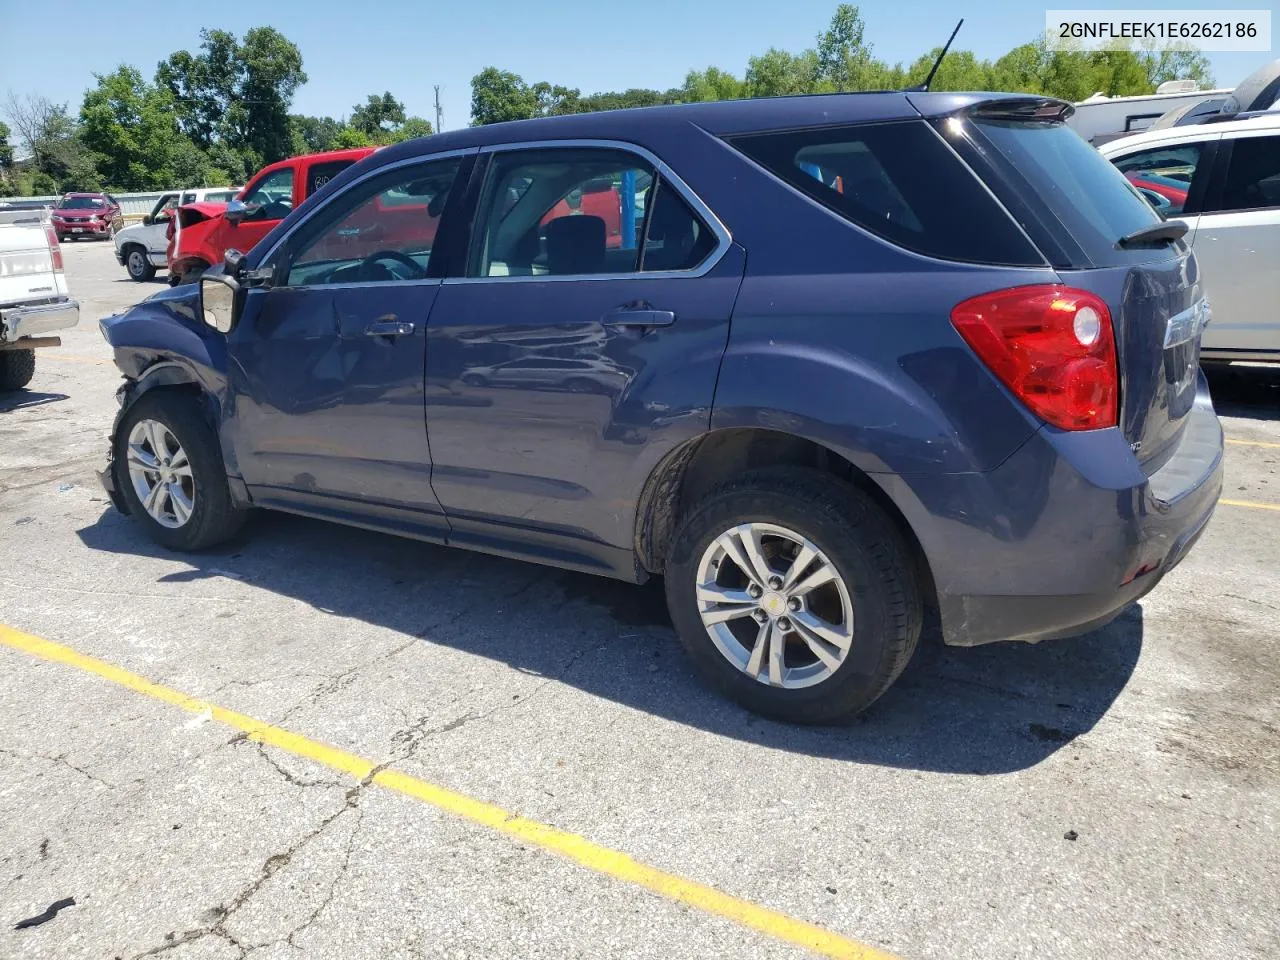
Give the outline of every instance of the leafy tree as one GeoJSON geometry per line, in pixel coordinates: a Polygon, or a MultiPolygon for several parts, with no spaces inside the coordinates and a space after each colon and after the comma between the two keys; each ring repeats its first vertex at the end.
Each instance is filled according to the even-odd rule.
{"type": "Polygon", "coordinates": [[[175,184],[171,161],[173,154],[189,141],[179,130],[173,107],[172,95],[165,89],[147,83],[134,67],[120,66],[114,73],[96,76],[98,86],[86,93],[80,112],[80,137],[85,146],[100,157],[97,164],[99,176],[114,187],[127,190],[161,189],[175,184]]]}
{"type": "Polygon", "coordinates": [[[205,149],[223,141],[255,167],[287,156],[296,142],[288,108],[298,87],[307,81],[298,47],[272,27],[255,27],[246,32],[242,43],[230,31],[201,30],[201,53],[178,51],[157,66],[156,83],[172,93],[180,126],[196,145],[205,149]]]}
{"type": "Polygon", "coordinates": [[[415,116],[409,116],[392,134],[391,142],[401,142],[407,140],[430,136],[434,133],[433,125],[423,118],[415,116]]]}
{"type": "Polygon", "coordinates": [[[516,74],[509,71],[501,71],[494,67],[487,67],[472,78],[471,116],[473,125],[484,125],[512,120],[529,119],[538,113],[538,95],[516,74]]]}
{"type": "Polygon", "coordinates": [[[344,126],[335,136],[331,149],[337,150],[371,146],[376,145],[374,140],[365,132],[350,126],[344,126]]]}
{"type": "Polygon", "coordinates": [[[829,85],[823,83],[820,76],[821,66],[817,52],[809,49],[797,55],[776,48],[771,48],[763,54],[749,59],[745,77],[746,94],[751,97],[762,97],[821,92],[832,89],[829,85]]]}
{"type": "Polygon", "coordinates": [[[364,132],[367,136],[376,141],[385,134],[397,128],[405,122],[406,117],[403,103],[399,101],[388,91],[381,95],[369,95],[365,104],[354,106],[348,125],[354,129],[364,132]]]}
{"type": "Polygon", "coordinates": [[[0,174],[6,173],[11,166],[13,161],[13,149],[9,142],[10,128],[2,121],[0,121],[0,174]]]}
{"type": "Polygon", "coordinates": [[[42,96],[32,95],[22,99],[10,93],[6,103],[6,111],[22,145],[31,153],[33,168],[54,182],[56,186],[80,160],[85,149],[78,137],[76,121],[68,114],[66,104],[55,104],[42,96]]]}
{"type": "Polygon", "coordinates": [[[301,115],[291,115],[290,120],[293,133],[293,154],[327,151],[333,149],[334,140],[338,133],[345,125],[342,121],[326,116],[320,117],[301,115]]]}
{"type": "Polygon", "coordinates": [[[680,91],[680,99],[684,102],[699,102],[738,99],[747,95],[745,82],[734,75],[712,66],[701,71],[691,70],[687,75],[683,86],[680,91]]]}

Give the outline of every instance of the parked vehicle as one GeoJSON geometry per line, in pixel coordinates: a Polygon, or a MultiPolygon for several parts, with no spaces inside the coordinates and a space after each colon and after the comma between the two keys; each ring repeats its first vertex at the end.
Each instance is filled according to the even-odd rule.
{"type": "Polygon", "coordinates": [[[175,211],[180,205],[202,202],[226,203],[235,197],[236,188],[200,188],[166,193],[156,201],[151,212],[144,217],[141,223],[127,227],[117,232],[114,239],[117,262],[125,268],[131,279],[139,282],[152,281],[158,269],[167,269],[168,230],[175,211]]]}
{"type": "Polygon", "coordinates": [[[372,153],[375,147],[343,150],[294,157],[265,166],[230,202],[183,201],[168,229],[167,259],[170,285],[194,282],[212,265],[221,263],[226,250],[231,249],[247,252],[308,197],[343,170],[372,153]]]}
{"type": "Polygon", "coordinates": [[[123,228],[123,217],[119,203],[108,193],[69,193],[62,197],[53,208],[51,220],[59,241],[85,238],[110,239],[115,232],[123,228]]]}
{"type": "Polygon", "coordinates": [[[1214,318],[1203,334],[1202,356],[1206,360],[1280,361],[1280,189],[1280,113],[1275,111],[1226,122],[1159,129],[1108,143],[1100,149],[1134,184],[1157,192],[1167,203],[1155,202],[1161,214],[1187,223],[1187,242],[1195,249],[1214,318]]]}
{"type": "Polygon", "coordinates": [[[16,390],[26,386],[34,374],[36,349],[60,345],[60,338],[50,335],[79,323],[79,303],[69,296],[57,234],[46,210],[0,209],[0,391],[16,390]]]}
{"type": "Polygon", "coordinates": [[[550,118],[460,130],[387,148],[341,173],[244,255],[229,250],[222,269],[101,322],[125,381],[103,481],[115,504],[161,545],[183,550],[205,549],[234,535],[250,506],[277,509],[633,581],[662,574],[675,628],[704,676],[751,709],[782,719],[821,722],[865,708],[886,690],[911,658],[929,605],[948,644],[1044,639],[1095,629],[1155,586],[1205,530],[1222,486],[1222,433],[1197,362],[1204,311],[1196,256],[1098,153],[1063,124],[1069,104],[1030,96],[888,92],[700,104],[550,118]],[[605,180],[626,196],[645,181],[643,215],[611,246],[606,217],[576,212],[545,219],[565,199],[605,180]],[[496,373],[521,358],[592,362],[598,393],[544,376],[499,383],[496,373]],[[420,209],[393,229],[375,214],[393,199],[420,209]]]}

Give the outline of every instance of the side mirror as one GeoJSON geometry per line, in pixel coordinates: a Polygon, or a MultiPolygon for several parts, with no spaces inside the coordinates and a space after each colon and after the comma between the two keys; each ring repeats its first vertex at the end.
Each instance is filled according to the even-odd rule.
{"type": "Polygon", "coordinates": [[[152,215],[147,214],[142,217],[142,225],[151,225],[154,221],[152,215]]]}
{"type": "Polygon", "coordinates": [[[206,276],[201,277],[198,309],[203,321],[211,328],[223,334],[229,334],[238,320],[237,309],[239,286],[235,280],[226,276],[206,276]]]}
{"type": "Polygon", "coordinates": [[[236,225],[245,219],[249,212],[248,207],[241,201],[237,199],[232,199],[228,204],[224,214],[226,221],[232,225],[236,225]]]}
{"type": "Polygon", "coordinates": [[[237,249],[233,248],[228,248],[224,253],[224,275],[238,281],[240,275],[243,258],[243,253],[237,249]]]}

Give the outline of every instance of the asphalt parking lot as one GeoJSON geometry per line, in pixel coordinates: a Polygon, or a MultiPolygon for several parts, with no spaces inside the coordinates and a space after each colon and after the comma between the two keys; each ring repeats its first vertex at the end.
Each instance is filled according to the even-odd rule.
{"type": "Polygon", "coordinates": [[[111,507],[96,481],[119,379],[96,322],[161,286],[130,283],[106,244],[66,244],[63,255],[83,320],[59,349],[41,353],[30,391],[0,398],[0,957],[29,958],[519,958],[896,957],[915,958],[1275,957],[1280,940],[1280,577],[1280,369],[1233,366],[1212,379],[1229,438],[1226,499],[1194,552],[1154,593],[1108,628],[1076,640],[953,651],[926,641],[901,681],[869,714],[844,727],[804,730],[762,721],[708,692],[690,675],[654,585],[640,588],[284,516],[257,516],[232,546],[193,557],[163,553],[111,507]],[[75,900],[43,923],[14,928],[67,898],[75,900]]]}

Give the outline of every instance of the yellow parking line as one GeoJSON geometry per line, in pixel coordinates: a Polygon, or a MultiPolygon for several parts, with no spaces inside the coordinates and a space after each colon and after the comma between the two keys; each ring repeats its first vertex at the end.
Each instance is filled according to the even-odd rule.
{"type": "Polygon", "coordinates": [[[1280,505],[1238,500],[1233,499],[1221,498],[1218,502],[1225,505],[1236,507],[1276,511],[1280,511],[1280,505]]]}
{"type": "Polygon", "coordinates": [[[1232,445],[1253,446],[1265,448],[1275,448],[1280,449],[1280,443],[1227,438],[1225,442],[1232,445]]]}
{"type": "Polygon", "coordinates": [[[695,909],[730,920],[822,956],[844,960],[895,960],[891,955],[809,923],[638,862],[623,853],[599,845],[577,835],[509,813],[500,807],[375,764],[371,761],[254,718],[197,699],[106,662],[45,639],[0,624],[0,643],[17,651],[93,674],[133,691],[193,713],[210,713],[213,719],[243,732],[251,739],[338,770],[362,782],[372,783],[577,862],[592,871],[641,887],[695,909]]]}

